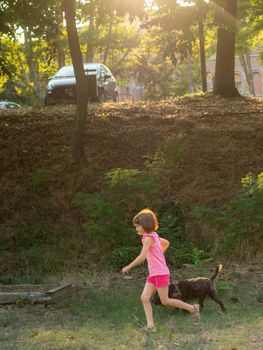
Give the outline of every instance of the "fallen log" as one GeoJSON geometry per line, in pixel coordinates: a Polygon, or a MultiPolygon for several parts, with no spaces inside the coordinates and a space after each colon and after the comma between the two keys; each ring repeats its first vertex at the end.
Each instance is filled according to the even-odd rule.
{"type": "Polygon", "coordinates": [[[73,293],[73,289],[71,284],[67,284],[63,285],[4,285],[0,285],[0,304],[16,304],[20,303],[37,304],[45,304],[45,305],[57,303],[71,297],[73,293]]]}

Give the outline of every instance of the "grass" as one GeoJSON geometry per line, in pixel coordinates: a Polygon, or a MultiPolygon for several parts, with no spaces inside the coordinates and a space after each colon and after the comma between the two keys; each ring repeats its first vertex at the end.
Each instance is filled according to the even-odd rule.
{"type": "Polygon", "coordinates": [[[75,276],[76,291],[73,298],[60,304],[45,308],[41,306],[7,306],[0,308],[0,348],[4,350],[52,350],[58,349],[65,350],[95,350],[148,349],[203,350],[262,349],[263,345],[262,330],[263,326],[262,311],[262,304],[256,300],[256,296],[248,295],[247,290],[247,284],[239,280],[239,288],[234,288],[234,284],[221,295],[228,310],[228,314],[221,314],[219,307],[213,302],[207,300],[201,317],[202,321],[201,326],[197,327],[193,324],[189,315],[172,309],[154,306],[155,321],[158,331],[154,334],[145,334],[142,330],[145,323],[144,313],[140,301],[140,295],[145,281],[138,276],[132,280],[123,280],[118,274],[84,274],[75,276]],[[230,298],[234,290],[238,290],[236,297],[243,302],[231,303],[230,298]]]}

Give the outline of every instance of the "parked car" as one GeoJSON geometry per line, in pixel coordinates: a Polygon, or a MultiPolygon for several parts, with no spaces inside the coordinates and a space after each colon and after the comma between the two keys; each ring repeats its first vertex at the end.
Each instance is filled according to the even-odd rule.
{"type": "Polygon", "coordinates": [[[6,101],[0,101],[0,109],[11,109],[21,107],[20,105],[14,102],[6,101]]]}
{"type": "MultiPolygon", "coordinates": [[[[54,104],[62,102],[76,102],[76,81],[74,73],[73,66],[69,65],[70,66],[65,66],[58,70],[56,74],[52,77],[50,79],[48,83],[44,103],[48,105],[54,104]]],[[[116,101],[118,94],[117,88],[116,81],[108,67],[100,63],[89,63],[84,65],[85,76],[95,75],[97,83],[98,91],[97,97],[94,99],[99,102],[104,102],[109,99],[116,101]]]]}

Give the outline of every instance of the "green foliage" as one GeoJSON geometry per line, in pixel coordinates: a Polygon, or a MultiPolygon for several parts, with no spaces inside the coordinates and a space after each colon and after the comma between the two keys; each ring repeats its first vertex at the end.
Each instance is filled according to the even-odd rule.
{"type": "Polygon", "coordinates": [[[1,77],[5,76],[11,78],[17,78],[20,74],[21,76],[25,67],[25,61],[22,50],[22,44],[18,40],[12,39],[6,36],[7,35],[2,35],[0,38],[0,75],[1,77]]]}
{"type": "Polygon", "coordinates": [[[94,241],[105,240],[116,243],[131,241],[130,235],[132,219],[136,212],[151,205],[153,199],[158,190],[158,186],[153,175],[146,171],[141,171],[137,169],[121,169],[119,168],[106,174],[103,190],[93,194],[80,194],[76,201],[83,206],[86,214],[86,222],[84,228],[89,238],[94,241]]]}
{"type": "Polygon", "coordinates": [[[10,285],[29,284],[39,284],[43,283],[43,275],[40,274],[38,270],[36,270],[36,271],[28,273],[24,273],[23,275],[18,275],[14,274],[14,271],[8,272],[7,272],[0,277],[0,283],[6,285],[10,285]]]}
{"type": "Polygon", "coordinates": [[[173,266],[178,267],[185,263],[191,262],[191,253],[193,248],[186,233],[183,220],[183,215],[182,215],[179,203],[176,201],[172,201],[163,204],[158,212],[158,219],[159,225],[158,234],[169,241],[170,245],[168,249],[165,253],[165,256],[169,266],[173,266]]]}
{"type": "MultiPolygon", "coordinates": [[[[90,0],[77,3],[77,17],[80,27],[80,41],[82,53],[89,59],[93,61],[102,61],[110,67],[117,78],[119,86],[125,86],[130,78],[134,77],[144,85],[146,99],[158,99],[183,95],[188,91],[187,70],[187,65],[184,61],[191,52],[192,59],[192,69],[193,91],[198,91],[200,87],[200,80],[198,32],[198,20],[204,20],[206,35],[206,44],[210,41],[208,31],[215,28],[215,20],[212,9],[219,8],[206,1],[192,1],[192,6],[184,6],[180,3],[175,1],[155,1],[146,3],[142,0],[124,1],[90,0]]],[[[16,80],[18,90],[22,90],[22,95],[27,97],[35,94],[42,98],[48,77],[54,74],[59,65],[71,62],[62,15],[61,2],[57,0],[49,0],[24,2],[5,0],[0,11],[1,52],[0,64],[1,72],[0,82],[4,82],[11,77],[16,80]],[[22,42],[21,37],[26,32],[30,39],[22,42]]],[[[253,47],[262,41],[262,5],[260,0],[239,1],[239,32],[238,47],[253,47]]],[[[36,106],[41,105],[34,99],[29,98],[24,101],[17,101],[36,106]]],[[[211,46],[215,47],[215,38],[213,37],[211,46]]],[[[206,55],[209,56],[209,48],[206,55]]]]}
{"type": "Polygon", "coordinates": [[[160,146],[156,152],[153,157],[148,157],[145,162],[146,167],[152,172],[157,175],[163,176],[164,171],[166,173],[166,177],[169,173],[173,173],[178,166],[178,164],[182,158],[185,146],[183,142],[178,135],[172,135],[165,140],[160,146]]]}
{"type": "Polygon", "coordinates": [[[50,182],[56,178],[59,174],[64,172],[63,171],[64,169],[62,165],[57,164],[49,167],[43,168],[37,168],[32,171],[31,175],[30,175],[28,188],[34,192],[44,187],[46,183],[50,182]]]}
{"type": "Polygon", "coordinates": [[[114,268],[119,269],[127,265],[132,261],[139,255],[140,251],[140,247],[126,246],[121,246],[123,247],[118,247],[113,250],[110,254],[108,259],[107,260],[111,265],[114,268]]]}
{"type": "Polygon", "coordinates": [[[177,135],[172,135],[163,142],[161,144],[153,156],[154,157],[147,157],[145,161],[146,168],[155,175],[157,179],[161,189],[161,193],[169,195],[171,185],[177,172],[178,168],[183,157],[184,152],[186,145],[186,141],[177,135]]]}
{"type": "Polygon", "coordinates": [[[15,235],[12,243],[4,237],[0,237],[0,245],[2,248],[0,260],[0,268],[4,266],[1,273],[3,283],[13,283],[17,280],[26,283],[37,283],[37,279],[41,280],[45,274],[62,271],[69,266],[73,266],[79,262],[79,257],[84,245],[80,245],[78,240],[74,239],[74,232],[67,230],[56,230],[45,222],[40,222],[36,223],[25,220],[24,224],[14,225],[15,235]],[[3,265],[3,259],[5,260],[3,265]]]}
{"type": "Polygon", "coordinates": [[[194,249],[189,253],[188,257],[191,262],[192,263],[183,264],[187,267],[196,270],[196,271],[199,275],[203,275],[204,271],[205,271],[204,266],[207,262],[211,261],[211,258],[207,258],[207,256],[204,251],[196,248],[192,248],[194,249]]]}
{"type": "Polygon", "coordinates": [[[80,34],[81,48],[83,53],[88,50],[92,53],[92,57],[87,58],[88,61],[101,61],[109,66],[110,69],[117,78],[118,86],[125,86],[129,80],[133,77],[134,73],[133,69],[137,62],[137,58],[134,51],[140,46],[141,38],[139,34],[139,26],[138,22],[130,23],[126,17],[126,20],[119,17],[112,19],[104,18],[103,22],[98,24],[98,19],[96,16],[92,18],[95,22],[96,26],[84,26],[82,31],[80,34]],[[111,30],[109,33],[109,26],[111,30]]]}
{"type": "Polygon", "coordinates": [[[144,98],[151,100],[156,100],[164,98],[168,98],[174,96],[175,83],[174,74],[175,69],[169,61],[167,60],[164,61],[160,55],[154,56],[151,55],[150,57],[144,56],[141,57],[136,69],[138,73],[138,81],[143,84],[145,89],[145,93],[144,98]]]}
{"type": "Polygon", "coordinates": [[[263,303],[263,291],[261,290],[259,290],[258,292],[257,290],[256,297],[257,302],[262,303],[263,303]]]}
{"type": "Polygon", "coordinates": [[[235,252],[243,245],[247,246],[250,245],[255,248],[256,248],[258,241],[263,241],[263,218],[262,214],[263,210],[263,172],[256,176],[249,174],[242,179],[242,191],[232,199],[217,208],[211,208],[204,206],[198,206],[193,208],[193,213],[199,217],[212,228],[218,232],[223,234],[221,243],[221,247],[225,253],[227,252],[235,252]]]}

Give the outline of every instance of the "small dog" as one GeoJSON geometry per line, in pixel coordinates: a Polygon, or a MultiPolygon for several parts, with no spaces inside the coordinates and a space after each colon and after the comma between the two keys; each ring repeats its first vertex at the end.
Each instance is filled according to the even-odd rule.
{"type": "MultiPolygon", "coordinates": [[[[215,286],[215,281],[219,273],[223,269],[223,265],[219,264],[221,265],[216,266],[216,269],[214,273],[210,278],[200,277],[183,280],[179,281],[175,283],[171,283],[169,286],[169,290],[168,292],[169,298],[178,299],[185,302],[194,298],[197,298],[199,301],[199,303],[201,310],[204,306],[204,300],[206,296],[208,296],[217,303],[219,304],[223,312],[226,312],[226,309],[223,303],[219,298],[215,286]]],[[[157,291],[153,297],[153,303],[160,306],[161,302],[157,291]]]]}

